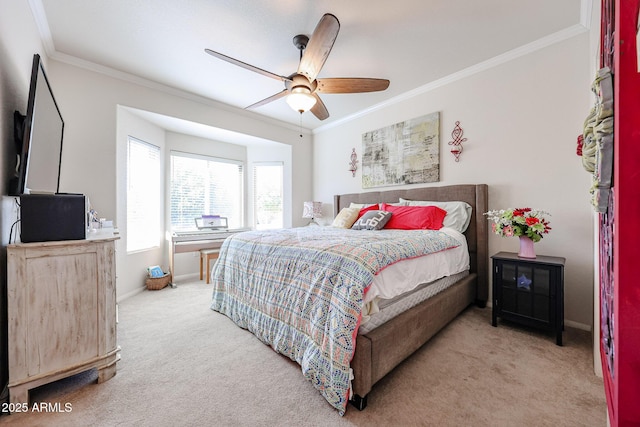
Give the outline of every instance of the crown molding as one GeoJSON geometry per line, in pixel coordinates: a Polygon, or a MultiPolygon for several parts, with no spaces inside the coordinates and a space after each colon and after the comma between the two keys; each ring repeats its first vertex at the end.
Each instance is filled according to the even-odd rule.
{"type": "Polygon", "coordinates": [[[581,0],[580,7],[580,24],[587,29],[591,29],[591,19],[593,8],[594,2],[597,0],[581,0]]]}
{"type": "Polygon", "coordinates": [[[311,135],[311,130],[290,123],[267,117],[257,113],[236,107],[199,95],[169,86],[147,79],[88,61],[56,51],[42,2],[41,0],[28,0],[37,27],[48,58],[80,68],[161,92],[236,114],[271,125],[291,130],[295,132],[311,135]]]}
{"type": "Polygon", "coordinates": [[[50,57],[56,52],[47,18],[41,0],[28,0],[29,5],[42,41],[47,56],[50,57]]]}
{"type": "Polygon", "coordinates": [[[227,104],[199,95],[169,86],[135,75],[104,66],[69,55],[55,51],[52,55],[48,55],[51,59],[116,79],[161,92],[166,94],[185,99],[248,118],[284,128],[300,133],[301,130],[303,134],[311,135],[311,130],[285,122],[227,104]]]}
{"type": "Polygon", "coordinates": [[[245,115],[249,118],[307,134],[317,134],[380,110],[431,91],[435,89],[484,71],[581,34],[589,30],[591,25],[591,16],[595,0],[580,0],[580,23],[567,28],[492,58],[444,77],[343,118],[311,130],[242,109],[198,95],[178,89],[111,68],[103,66],[68,55],[57,52],[55,48],[43,5],[41,0],[28,0],[31,9],[43,43],[47,56],[55,60],[172,95],[208,105],[231,113],[245,115]]]}
{"type": "Polygon", "coordinates": [[[319,127],[313,130],[314,135],[362,117],[374,112],[408,100],[441,87],[490,69],[550,46],[574,37],[587,31],[586,27],[580,24],[577,24],[572,26],[492,58],[456,72],[380,103],[374,105],[349,116],[343,118],[319,127]]]}

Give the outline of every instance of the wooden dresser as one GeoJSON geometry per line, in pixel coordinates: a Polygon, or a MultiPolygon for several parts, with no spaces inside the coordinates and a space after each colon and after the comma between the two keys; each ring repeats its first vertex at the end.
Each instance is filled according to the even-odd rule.
{"type": "Polygon", "coordinates": [[[116,363],[120,357],[116,339],[116,293],[115,242],[119,237],[108,234],[84,240],[13,244],[8,246],[7,253],[9,390],[11,404],[28,403],[30,389],[94,368],[98,369],[98,383],[113,378],[116,372],[116,363]]]}

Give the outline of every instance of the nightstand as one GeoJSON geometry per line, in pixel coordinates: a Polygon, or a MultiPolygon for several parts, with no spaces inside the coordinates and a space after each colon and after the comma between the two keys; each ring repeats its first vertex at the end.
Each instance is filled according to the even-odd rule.
{"type": "Polygon", "coordinates": [[[556,333],[556,344],[562,346],[562,333],[564,326],[564,268],[565,258],[545,256],[538,256],[534,259],[521,258],[515,253],[501,252],[492,256],[493,264],[493,279],[492,288],[493,294],[492,325],[497,327],[497,317],[531,327],[553,331],[556,333]]]}

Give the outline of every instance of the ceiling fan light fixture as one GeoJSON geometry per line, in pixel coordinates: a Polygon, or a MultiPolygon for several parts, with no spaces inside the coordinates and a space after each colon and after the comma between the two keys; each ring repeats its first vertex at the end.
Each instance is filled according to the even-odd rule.
{"type": "Polygon", "coordinates": [[[292,89],[291,94],[287,95],[286,101],[292,109],[301,113],[305,112],[311,109],[317,102],[315,97],[311,93],[309,89],[305,87],[297,87],[292,89]]]}
{"type": "Polygon", "coordinates": [[[317,78],[334,44],[340,28],[340,24],[336,16],[330,13],[325,13],[322,17],[310,37],[305,35],[298,35],[293,38],[294,45],[300,52],[300,61],[296,72],[287,76],[279,75],[209,49],[204,49],[207,54],[232,64],[273,79],[283,82],[285,87],[282,91],[250,105],[245,109],[253,109],[285,97],[287,102],[293,110],[302,113],[309,111],[319,120],[324,120],[329,117],[329,113],[319,94],[343,94],[373,92],[386,90],[389,85],[389,80],[383,79],[361,78],[317,78]]]}

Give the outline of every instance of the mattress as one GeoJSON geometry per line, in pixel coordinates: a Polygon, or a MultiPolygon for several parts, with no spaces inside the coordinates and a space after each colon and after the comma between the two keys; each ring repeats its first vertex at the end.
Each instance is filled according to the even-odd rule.
{"type": "Polygon", "coordinates": [[[456,239],[460,243],[458,247],[444,251],[401,261],[387,267],[375,276],[371,286],[365,295],[361,322],[358,333],[363,334],[372,330],[406,310],[435,295],[469,274],[469,259],[468,246],[464,235],[450,228],[442,228],[441,231],[456,239]]]}
{"type": "Polygon", "coordinates": [[[363,313],[365,315],[375,312],[375,307],[371,307],[371,303],[381,299],[391,299],[414,289],[421,284],[430,283],[443,277],[452,275],[469,270],[469,252],[465,236],[457,231],[450,228],[443,228],[439,230],[459,241],[459,246],[446,250],[400,261],[388,266],[374,276],[373,282],[365,295],[363,313]]]}
{"type": "Polygon", "coordinates": [[[469,269],[455,274],[443,277],[432,282],[422,284],[410,291],[390,299],[380,299],[376,301],[375,307],[375,313],[371,313],[363,316],[358,332],[360,334],[365,334],[371,331],[404,312],[424,301],[436,295],[457,282],[461,279],[469,275],[469,269]]]}

